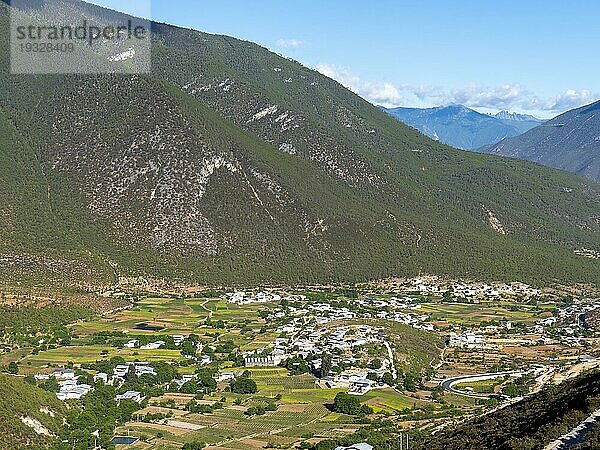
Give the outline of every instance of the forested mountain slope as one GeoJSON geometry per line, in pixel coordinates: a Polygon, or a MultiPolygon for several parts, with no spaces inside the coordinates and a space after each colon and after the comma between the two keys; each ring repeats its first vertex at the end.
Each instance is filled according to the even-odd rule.
{"type": "Polygon", "coordinates": [[[600,101],[567,112],[546,123],[535,128],[520,136],[502,141],[483,149],[485,153],[495,154],[533,161],[549,166],[569,171],[596,181],[600,181],[600,101]]]}
{"type": "MultiPolygon", "coordinates": [[[[25,177],[16,180],[12,168],[1,177],[0,226],[9,231],[1,236],[0,253],[5,260],[47,258],[38,275],[27,275],[31,282],[46,283],[45,267],[62,267],[64,279],[55,281],[70,284],[74,271],[58,263],[65,260],[82,271],[78,282],[108,283],[117,276],[161,276],[211,284],[260,283],[294,283],[351,280],[428,272],[460,276],[531,281],[600,281],[600,261],[574,254],[580,248],[600,249],[600,186],[583,179],[525,162],[457,151],[432,140],[397,121],[332,80],[250,42],[153,23],[153,73],[149,75],[72,75],[16,76],[8,74],[8,8],[0,2],[0,123],[8,132],[0,137],[0,155],[10,159],[20,152],[27,156],[18,160],[25,177]],[[13,191],[29,193],[16,209],[13,191]],[[28,178],[33,188],[22,190],[28,178]]],[[[64,14],[117,14],[94,6],[63,0],[64,14]]],[[[23,276],[3,267],[3,278],[23,276]]]]}

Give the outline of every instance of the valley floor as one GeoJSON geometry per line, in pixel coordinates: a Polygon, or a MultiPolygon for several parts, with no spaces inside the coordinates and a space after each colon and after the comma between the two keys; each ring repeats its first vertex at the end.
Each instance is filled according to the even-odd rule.
{"type": "MultiPolygon", "coordinates": [[[[113,305],[102,314],[84,309],[78,319],[60,320],[61,305],[5,292],[3,308],[18,308],[20,316],[35,318],[41,310],[47,313],[46,323],[29,324],[26,319],[3,328],[4,351],[0,366],[84,413],[94,414],[98,423],[85,425],[91,432],[100,429],[99,439],[109,445],[115,435],[140,439],[131,448],[181,449],[205,446],[214,449],[325,447],[332,441],[345,442],[360,439],[361,429],[380,420],[390,420],[398,427],[418,436],[461,422],[599,366],[598,336],[582,319],[600,306],[596,292],[540,290],[524,285],[461,283],[433,277],[348,287],[156,293],[110,291],[98,297],[113,305]],[[96,409],[99,398],[117,414],[117,426],[105,424],[96,409]],[[346,395],[357,408],[340,404],[346,395]]],[[[81,438],[78,421],[60,429],[28,420],[21,423],[27,433],[39,434],[40,426],[49,433],[42,439],[52,445],[51,435],[74,444],[81,438]]]]}

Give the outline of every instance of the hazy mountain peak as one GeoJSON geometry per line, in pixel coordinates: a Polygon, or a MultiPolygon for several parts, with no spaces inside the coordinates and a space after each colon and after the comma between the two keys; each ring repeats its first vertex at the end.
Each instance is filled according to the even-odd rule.
{"type": "Polygon", "coordinates": [[[504,110],[497,113],[492,116],[499,119],[511,121],[532,121],[543,122],[543,120],[537,118],[531,115],[512,112],[506,111],[508,110],[504,110]]]}

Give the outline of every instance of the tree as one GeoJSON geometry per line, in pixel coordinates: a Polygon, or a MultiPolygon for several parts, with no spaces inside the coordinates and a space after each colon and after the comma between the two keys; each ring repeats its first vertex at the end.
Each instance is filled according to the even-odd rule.
{"type": "Polygon", "coordinates": [[[377,373],[373,372],[369,372],[367,375],[367,379],[373,381],[378,381],[379,379],[377,373]]]}
{"type": "Polygon", "coordinates": [[[248,416],[256,415],[261,416],[266,414],[266,410],[265,407],[261,406],[258,406],[254,407],[250,407],[244,414],[248,416]]]}
{"type": "Polygon", "coordinates": [[[135,381],[137,378],[136,372],[136,368],[134,364],[130,364],[129,367],[127,374],[125,375],[125,379],[128,381],[135,381]]]}
{"type": "Polygon", "coordinates": [[[334,402],[334,411],[339,413],[351,415],[355,415],[370,414],[374,411],[368,405],[362,405],[358,397],[345,393],[341,392],[336,395],[334,402]]]}
{"type": "Polygon", "coordinates": [[[215,391],[217,387],[217,383],[213,376],[213,372],[208,369],[201,369],[196,372],[197,373],[197,377],[199,384],[203,387],[205,392],[211,392],[215,391]]]}
{"type": "Polygon", "coordinates": [[[392,386],[395,384],[395,380],[391,373],[389,372],[387,372],[383,375],[382,380],[386,385],[392,386]]]}
{"type": "Polygon", "coordinates": [[[372,368],[376,369],[380,369],[382,367],[382,363],[380,359],[375,359],[371,361],[371,364],[372,368]]]}
{"type": "Polygon", "coordinates": [[[204,442],[198,441],[195,441],[187,443],[182,447],[182,450],[202,450],[205,446],[206,448],[206,443],[204,442]]]}
{"type": "Polygon", "coordinates": [[[315,449],[316,450],[333,450],[338,446],[336,442],[332,440],[324,440],[316,444],[315,449]]]}
{"type": "Polygon", "coordinates": [[[166,383],[178,377],[178,373],[176,368],[172,365],[165,362],[155,362],[151,364],[153,369],[156,373],[156,378],[158,383],[166,383]]]}
{"type": "Polygon", "coordinates": [[[416,377],[412,374],[409,373],[405,375],[405,376],[403,384],[404,385],[404,389],[411,392],[416,392],[417,390],[417,382],[416,377]]]}
{"type": "Polygon", "coordinates": [[[432,391],[432,397],[435,401],[442,402],[443,400],[444,394],[444,390],[442,386],[436,386],[432,391]]]}
{"type": "Polygon", "coordinates": [[[8,373],[12,374],[16,374],[19,372],[19,368],[16,362],[12,361],[14,362],[9,363],[7,370],[8,370],[8,373]]]}
{"type": "Polygon", "coordinates": [[[300,375],[309,372],[309,367],[305,360],[299,357],[295,357],[289,359],[285,361],[284,365],[288,370],[290,375],[300,375]]]}
{"type": "Polygon", "coordinates": [[[236,379],[231,382],[231,390],[233,393],[244,394],[253,394],[259,391],[256,384],[252,379],[246,377],[242,377],[236,379]]]}
{"type": "Polygon", "coordinates": [[[322,356],[322,360],[320,372],[320,377],[323,378],[327,376],[331,370],[333,365],[333,359],[331,354],[325,354],[322,356]]]}
{"type": "Polygon", "coordinates": [[[191,380],[182,385],[180,389],[180,392],[186,394],[195,394],[198,392],[199,388],[196,382],[192,380],[191,380]]]}
{"type": "Polygon", "coordinates": [[[181,343],[180,347],[180,351],[182,355],[196,356],[197,351],[197,347],[195,343],[188,340],[186,340],[181,343]]]}
{"type": "Polygon", "coordinates": [[[41,383],[39,387],[50,392],[58,392],[60,387],[55,377],[53,376],[47,380],[42,383],[41,383]]]}

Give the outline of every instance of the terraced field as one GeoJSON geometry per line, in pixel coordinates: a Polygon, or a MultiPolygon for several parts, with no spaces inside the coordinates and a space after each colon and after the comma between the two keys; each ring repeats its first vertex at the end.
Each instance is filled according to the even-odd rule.
{"type": "Polygon", "coordinates": [[[136,434],[145,433],[153,435],[160,440],[181,443],[199,441],[205,442],[213,446],[231,448],[245,448],[244,443],[250,440],[261,442],[263,446],[267,444],[290,444],[296,442],[303,435],[327,437],[341,436],[356,430],[357,426],[352,424],[352,420],[349,416],[335,415],[331,421],[331,412],[321,404],[289,404],[281,406],[276,412],[269,412],[263,416],[249,418],[244,413],[245,407],[229,407],[207,415],[195,414],[187,414],[183,416],[178,416],[177,420],[204,427],[197,430],[184,432],[176,427],[157,427],[141,423],[130,423],[121,431],[134,430],[136,434]]]}
{"type": "Polygon", "coordinates": [[[26,365],[39,366],[49,364],[60,365],[69,362],[76,364],[90,363],[115,356],[122,356],[125,360],[130,361],[144,360],[149,362],[154,361],[180,361],[184,359],[179,350],[160,349],[148,350],[134,349],[136,350],[122,349],[106,346],[89,345],[87,346],[69,346],[56,348],[41,352],[36,355],[29,355],[23,361],[26,365]]]}
{"type": "Polygon", "coordinates": [[[473,326],[475,324],[488,321],[501,321],[506,320],[532,323],[538,320],[542,315],[551,311],[555,305],[548,304],[530,305],[519,303],[485,301],[480,303],[424,303],[419,311],[432,315],[432,320],[443,321],[451,323],[461,324],[473,326]]]}

